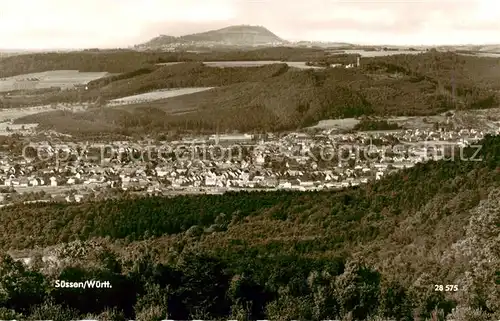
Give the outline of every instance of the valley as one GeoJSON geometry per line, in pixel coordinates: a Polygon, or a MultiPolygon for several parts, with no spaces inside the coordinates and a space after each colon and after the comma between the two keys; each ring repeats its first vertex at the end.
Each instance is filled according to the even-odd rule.
{"type": "MultiPolygon", "coordinates": [[[[494,321],[500,318],[500,66],[497,45],[424,46],[357,45],[346,42],[288,41],[262,26],[234,25],[224,28],[177,36],[162,35],[124,49],[93,49],[44,52],[9,52],[0,58],[0,319],[13,320],[223,320],[466,321],[494,321]],[[111,285],[104,288],[60,287],[61,281],[83,284],[96,281],[111,285]]],[[[115,16],[106,13],[106,22],[115,16]]]]}

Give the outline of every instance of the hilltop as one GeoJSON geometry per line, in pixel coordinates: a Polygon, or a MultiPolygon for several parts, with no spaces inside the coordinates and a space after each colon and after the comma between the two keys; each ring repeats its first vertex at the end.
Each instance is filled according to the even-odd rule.
{"type": "Polygon", "coordinates": [[[195,45],[197,44],[201,46],[214,45],[229,46],[250,47],[264,45],[284,44],[289,43],[262,26],[240,25],[235,25],[216,30],[212,30],[200,33],[186,35],[178,37],[164,35],[154,38],[147,42],[135,47],[141,49],[161,49],[166,46],[179,45],[195,45]]]}

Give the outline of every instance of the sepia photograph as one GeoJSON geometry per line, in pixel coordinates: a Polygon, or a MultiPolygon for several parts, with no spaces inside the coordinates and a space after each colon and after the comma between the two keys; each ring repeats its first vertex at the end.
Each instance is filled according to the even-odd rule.
{"type": "Polygon", "coordinates": [[[0,0],[0,320],[38,320],[159,321],[163,320],[272,321],[500,321],[500,1],[494,0],[97,0],[0,0]]]}

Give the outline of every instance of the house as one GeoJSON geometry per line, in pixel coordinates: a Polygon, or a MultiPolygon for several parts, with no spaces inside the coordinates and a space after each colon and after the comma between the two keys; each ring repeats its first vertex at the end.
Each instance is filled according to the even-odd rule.
{"type": "Polygon", "coordinates": [[[215,186],[216,184],[216,177],[214,176],[209,176],[205,177],[205,185],[208,186],[215,186]]]}
{"type": "Polygon", "coordinates": [[[298,184],[301,186],[306,187],[312,187],[314,186],[314,182],[310,181],[302,181],[298,184]]]}
{"type": "Polygon", "coordinates": [[[255,163],[261,165],[265,163],[265,159],[262,154],[258,154],[260,155],[257,155],[255,159],[255,163]]]}
{"type": "Polygon", "coordinates": [[[159,177],[162,177],[167,176],[169,172],[167,171],[169,170],[159,169],[157,167],[156,171],[156,175],[159,177]]]}
{"type": "Polygon", "coordinates": [[[147,187],[147,191],[148,193],[152,193],[161,191],[159,182],[154,182],[149,186],[147,187]]]}
{"type": "Polygon", "coordinates": [[[24,177],[20,178],[19,177],[18,183],[19,181],[19,186],[22,187],[27,187],[29,186],[29,182],[28,178],[24,177]]]}
{"type": "Polygon", "coordinates": [[[249,179],[250,174],[247,172],[242,172],[240,175],[240,180],[244,181],[248,181],[249,179]]]}
{"type": "Polygon", "coordinates": [[[53,176],[51,177],[50,178],[50,186],[54,187],[58,186],[57,178],[53,176]]]}

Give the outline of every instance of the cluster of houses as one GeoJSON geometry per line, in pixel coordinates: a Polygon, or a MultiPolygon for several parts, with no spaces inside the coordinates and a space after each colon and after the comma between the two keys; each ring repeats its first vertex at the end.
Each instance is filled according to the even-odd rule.
{"type": "Polygon", "coordinates": [[[472,129],[456,131],[407,130],[337,134],[327,130],[314,133],[291,133],[279,138],[271,134],[257,136],[246,134],[187,137],[180,141],[170,142],[156,142],[152,147],[151,142],[115,142],[98,145],[79,143],[53,146],[47,142],[38,143],[38,152],[43,151],[44,161],[6,152],[0,155],[0,184],[3,189],[2,195],[14,191],[24,193],[44,191],[46,195],[59,195],[65,190],[65,200],[78,202],[95,189],[113,189],[148,194],[201,193],[217,193],[234,190],[263,189],[289,189],[301,191],[342,188],[366,183],[370,180],[376,180],[394,171],[414,166],[417,162],[444,158],[443,147],[466,146],[484,137],[486,132],[472,129]],[[163,155],[159,152],[164,144],[169,144],[169,152],[163,155]],[[144,157],[144,150],[153,151],[148,157],[144,157]],[[225,153],[239,148],[238,154],[225,153]],[[216,145],[219,153],[211,153],[216,145]],[[176,150],[172,146],[183,147],[176,150]]]}

